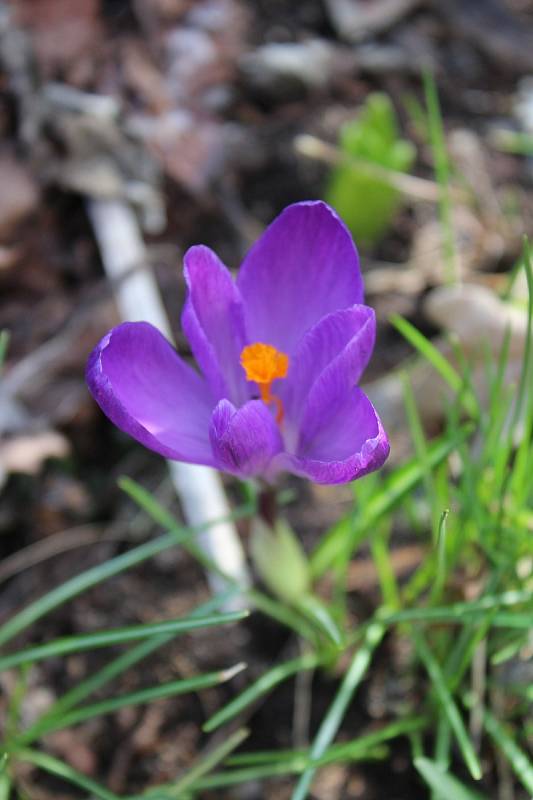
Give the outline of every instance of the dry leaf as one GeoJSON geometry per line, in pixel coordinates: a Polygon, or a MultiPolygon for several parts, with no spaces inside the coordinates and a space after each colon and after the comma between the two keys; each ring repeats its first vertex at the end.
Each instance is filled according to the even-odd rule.
{"type": "Polygon", "coordinates": [[[37,433],[18,436],[7,440],[0,444],[0,464],[5,471],[33,475],[37,475],[46,460],[52,458],[66,458],[70,452],[70,445],[67,439],[58,432],[50,430],[37,433]]]}

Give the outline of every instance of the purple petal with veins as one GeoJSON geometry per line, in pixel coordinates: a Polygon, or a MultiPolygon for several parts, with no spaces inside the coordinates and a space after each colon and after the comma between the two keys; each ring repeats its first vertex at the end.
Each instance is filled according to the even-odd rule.
{"type": "Polygon", "coordinates": [[[158,330],[147,322],[124,323],[111,330],[93,351],[88,362],[86,374],[87,382],[92,394],[104,412],[116,426],[149,448],[170,459],[215,466],[215,460],[210,444],[208,431],[214,400],[204,379],[180,359],[172,347],[158,330]]]}
{"type": "Polygon", "coordinates": [[[363,288],[358,255],[350,233],[335,212],[320,200],[290,205],[278,216],[247,254],[239,273],[237,284],[242,295],[250,340],[266,342],[291,356],[304,333],[326,315],[362,302],[363,288]]]}
{"type": "Polygon", "coordinates": [[[170,459],[209,465],[244,478],[259,477],[271,482],[280,471],[289,471],[319,483],[347,483],[380,467],[389,455],[388,439],[375,409],[357,384],[371,356],[375,338],[375,316],[373,310],[363,304],[363,285],[356,248],[343,222],[325,203],[313,201],[289,205],[267,229],[246,256],[236,283],[218,257],[206,246],[191,247],[184,258],[188,295],[182,318],[183,327],[203,376],[184,363],[164,337],[148,323],[125,323],[110,331],[94,350],[87,365],[87,381],[92,394],[112,423],[144,445],[170,459]]]}
{"type": "Polygon", "coordinates": [[[251,400],[238,409],[227,400],[221,400],[214,410],[209,431],[214,455],[220,469],[242,477],[249,477],[267,473],[272,459],[284,448],[280,432],[266,405],[258,400],[251,400]]]}

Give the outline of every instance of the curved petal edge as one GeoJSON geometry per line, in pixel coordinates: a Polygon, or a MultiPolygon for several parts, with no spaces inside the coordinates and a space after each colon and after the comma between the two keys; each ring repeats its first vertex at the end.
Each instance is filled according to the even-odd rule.
{"type": "Polygon", "coordinates": [[[214,460],[207,432],[213,401],[206,384],[199,375],[181,360],[171,345],[155,327],[146,322],[122,323],[109,331],[91,353],[86,366],[86,380],[92,395],[106,416],[121,430],[148,448],[169,459],[214,466],[214,460]]]}
{"type": "Polygon", "coordinates": [[[271,471],[270,467],[273,457],[282,450],[282,440],[277,426],[270,412],[261,400],[252,400],[237,410],[228,400],[221,400],[214,409],[209,432],[214,455],[219,468],[241,477],[251,477],[257,475],[268,476],[271,471]]]}
{"type": "Polygon", "coordinates": [[[278,391],[283,400],[287,421],[296,429],[303,418],[307,403],[320,388],[321,382],[332,383],[331,372],[336,374],[336,390],[338,394],[342,383],[347,389],[357,384],[368,363],[374,347],[376,331],[375,311],[369,306],[358,304],[349,308],[334,312],[321,319],[315,326],[306,333],[300,342],[291,362],[288,376],[278,391]]]}
{"type": "Polygon", "coordinates": [[[265,342],[290,355],[293,353],[302,335],[327,314],[363,302],[363,283],[357,250],[350,233],[335,211],[322,201],[307,201],[288,206],[270,225],[250,250],[244,260],[239,273],[237,284],[244,302],[247,331],[252,341],[265,342]]]}
{"type": "Polygon", "coordinates": [[[320,484],[336,484],[350,482],[380,468],[386,460],[390,451],[389,441],[378,414],[365,394],[360,389],[355,388],[343,406],[334,417],[327,422],[319,433],[309,440],[301,450],[295,454],[284,454],[276,460],[276,466],[287,470],[320,484]]]}
{"type": "Polygon", "coordinates": [[[182,327],[196,359],[217,399],[226,398],[239,405],[249,399],[249,390],[246,384],[244,372],[239,362],[240,353],[247,342],[245,333],[243,305],[239,292],[229,271],[215,253],[206,246],[198,245],[190,248],[184,256],[184,274],[188,289],[188,295],[182,315],[182,327]]]}

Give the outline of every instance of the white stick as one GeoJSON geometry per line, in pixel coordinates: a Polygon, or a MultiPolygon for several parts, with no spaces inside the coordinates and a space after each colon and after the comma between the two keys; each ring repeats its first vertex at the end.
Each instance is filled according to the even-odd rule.
{"type": "MultiPolygon", "coordinates": [[[[126,321],[148,321],[156,327],[172,342],[172,334],[156,282],[148,266],[146,250],[135,215],[127,203],[118,199],[89,199],[88,212],[100,249],[106,273],[113,285],[116,302],[122,319],[126,321]]],[[[231,512],[219,476],[210,468],[168,461],[171,477],[179,497],[187,524],[200,527],[216,519],[228,517],[231,512]]],[[[243,550],[234,525],[228,520],[206,528],[199,536],[198,541],[206,553],[221,571],[237,582],[244,592],[251,584],[243,550]]],[[[211,589],[216,593],[228,588],[228,583],[217,574],[208,574],[211,589]]]]}

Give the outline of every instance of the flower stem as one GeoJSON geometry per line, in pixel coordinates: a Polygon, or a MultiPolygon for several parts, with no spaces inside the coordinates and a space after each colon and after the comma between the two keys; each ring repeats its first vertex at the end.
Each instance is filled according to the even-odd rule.
{"type": "Polygon", "coordinates": [[[258,515],[271,529],[275,528],[277,517],[277,493],[274,487],[264,484],[261,489],[258,500],[258,515]]]}

